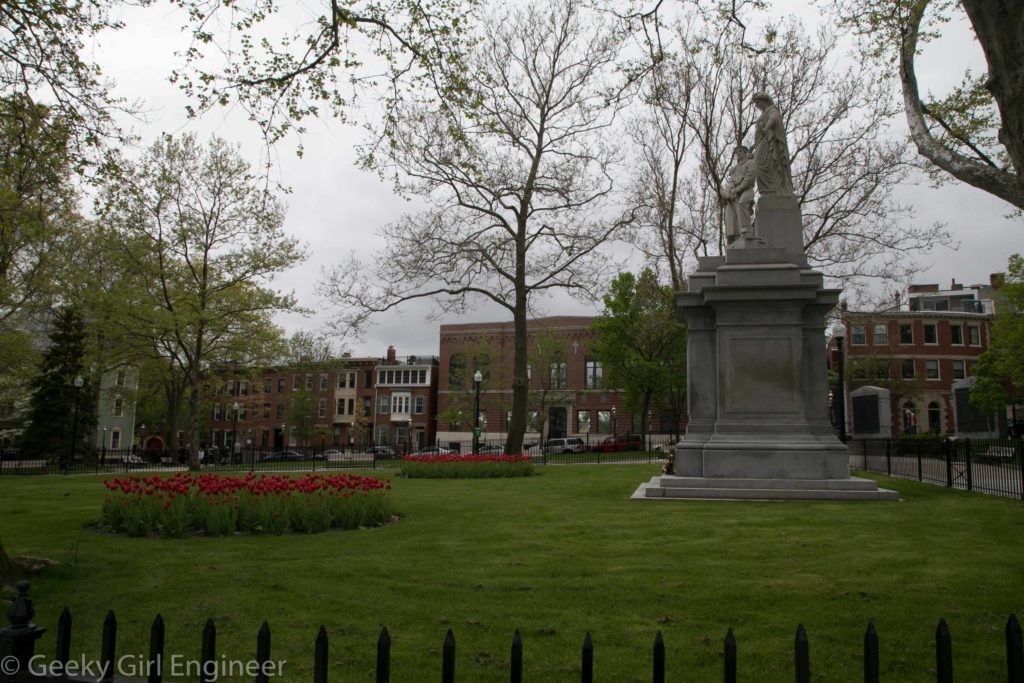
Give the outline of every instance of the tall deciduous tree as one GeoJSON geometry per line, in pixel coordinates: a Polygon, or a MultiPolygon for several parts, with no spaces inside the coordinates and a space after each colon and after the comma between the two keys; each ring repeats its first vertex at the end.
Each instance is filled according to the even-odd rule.
{"type": "Polygon", "coordinates": [[[22,2],[5,2],[0,7],[0,98],[48,108],[51,115],[40,120],[39,135],[67,147],[74,166],[79,167],[96,158],[93,153],[112,140],[120,140],[124,137],[111,116],[115,111],[125,109],[125,103],[110,95],[111,84],[104,79],[98,65],[90,59],[89,44],[101,32],[120,28],[121,24],[112,15],[116,0],[90,0],[86,2],[40,2],[31,0],[22,2]]]}
{"type": "Polygon", "coordinates": [[[981,408],[992,412],[1003,411],[1009,402],[1018,402],[1024,390],[1024,258],[1019,253],[1010,257],[1003,284],[999,290],[1000,302],[993,328],[989,347],[981,357],[975,374],[977,381],[971,393],[971,402],[981,408]]]}
{"type": "Polygon", "coordinates": [[[598,337],[592,349],[602,361],[609,386],[623,389],[633,414],[640,417],[641,434],[646,435],[648,412],[655,408],[667,407],[679,411],[678,400],[686,385],[685,363],[687,339],[686,327],[675,317],[673,290],[669,287],[659,284],[653,271],[645,268],[638,277],[627,271],[616,277],[604,299],[604,310],[591,324],[598,337]]]}
{"type": "Polygon", "coordinates": [[[776,28],[771,50],[757,52],[743,48],[743,35],[728,22],[723,25],[692,18],[675,26],[671,52],[660,53],[646,85],[645,111],[634,124],[634,139],[640,152],[631,192],[646,230],[638,233],[640,244],[655,265],[671,274],[673,286],[681,289],[685,263],[695,256],[714,255],[723,250],[721,190],[735,145],[751,146],[757,113],[750,100],[755,91],[769,91],[784,114],[793,166],[794,186],[803,214],[805,250],[811,264],[851,289],[878,280],[893,284],[906,280],[917,266],[914,259],[938,244],[949,243],[949,234],[940,226],[913,226],[909,208],[895,203],[891,190],[910,170],[903,143],[887,139],[887,122],[897,110],[895,103],[863,67],[836,71],[837,37],[826,30],[810,38],[799,24],[791,23],[776,28]]]}
{"type": "Polygon", "coordinates": [[[175,139],[167,135],[155,143],[142,158],[105,183],[98,206],[104,223],[119,234],[121,249],[115,265],[124,271],[123,292],[132,309],[128,312],[135,335],[149,339],[157,353],[171,360],[187,379],[191,467],[198,468],[199,422],[203,373],[214,363],[241,363],[264,362],[278,350],[279,330],[271,323],[271,315],[296,308],[294,297],[269,288],[269,279],[304,259],[303,248],[283,230],[283,207],[272,193],[260,184],[236,149],[216,137],[202,146],[193,135],[175,139]]]}
{"type": "Polygon", "coordinates": [[[327,0],[317,3],[274,3],[263,0],[172,0],[187,11],[188,25],[194,39],[184,56],[188,63],[172,77],[192,99],[191,112],[196,113],[218,106],[240,104],[260,127],[268,141],[277,141],[291,130],[303,131],[306,118],[320,118],[326,113],[346,122],[357,99],[365,93],[386,111],[422,86],[443,100],[461,91],[465,72],[461,59],[469,15],[478,0],[327,0]]]}
{"type": "Polygon", "coordinates": [[[433,106],[405,105],[396,113],[394,143],[372,161],[399,172],[399,186],[426,199],[433,207],[420,214],[408,216],[382,230],[386,246],[370,266],[354,261],[326,274],[319,291],[338,306],[340,324],[357,327],[371,315],[417,299],[435,299],[447,311],[461,311],[480,300],[488,300],[510,312],[514,328],[512,412],[506,451],[519,453],[526,424],[528,397],[527,319],[532,303],[554,289],[589,297],[602,289],[600,283],[610,269],[600,247],[629,224],[631,218],[611,215],[606,201],[613,188],[612,169],[617,157],[607,138],[617,112],[614,66],[623,38],[575,0],[560,0],[550,5],[513,6],[493,13],[466,63],[467,95],[433,106]]]}
{"type": "Polygon", "coordinates": [[[883,61],[899,77],[905,113],[917,151],[940,171],[995,196],[1020,209],[1024,208],[1024,105],[1021,98],[1024,81],[1024,4],[1015,1],[995,2],[988,0],[835,0],[835,4],[844,21],[863,37],[866,55],[883,61]],[[978,77],[967,71],[962,83],[943,98],[931,101],[920,94],[915,64],[923,44],[941,33],[939,27],[959,9],[965,12],[986,59],[987,73],[978,77]]]}

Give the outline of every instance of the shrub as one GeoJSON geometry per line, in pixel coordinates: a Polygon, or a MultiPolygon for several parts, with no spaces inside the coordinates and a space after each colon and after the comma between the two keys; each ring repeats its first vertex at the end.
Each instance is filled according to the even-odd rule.
{"type": "Polygon", "coordinates": [[[135,536],[152,535],[180,537],[194,531],[213,536],[222,536],[241,531],[255,533],[283,534],[287,531],[298,533],[316,533],[332,528],[348,529],[382,524],[391,517],[388,493],[391,484],[374,478],[348,474],[324,475],[313,474],[298,478],[279,475],[269,476],[249,474],[244,477],[226,477],[210,474],[177,473],[170,477],[155,476],[147,478],[133,476],[108,480],[105,485],[109,492],[102,509],[102,524],[109,529],[135,536]]]}
{"type": "Polygon", "coordinates": [[[529,476],[534,473],[532,458],[527,455],[464,455],[446,454],[441,455],[407,456],[402,459],[402,474],[412,478],[480,478],[529,476]]]}

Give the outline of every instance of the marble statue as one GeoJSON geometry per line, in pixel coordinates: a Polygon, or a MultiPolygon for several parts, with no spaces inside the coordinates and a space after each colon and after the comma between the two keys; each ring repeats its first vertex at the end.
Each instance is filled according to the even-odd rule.
{"type": "Polygon", "coordinates": [[[759,196],[782,195],[793,195],[793,189],[788,144],[781,113],[769,95],[763,92],[759,92],[753,95],[753,103],[762,112],[756,124],[754,155],[756,166],[756,182],[759,196]]]}
{"type": "Polygon", "coordinates": [[[752,214],[756,169],[754,160],[746,146],[738,145],[734,152],[734,164],[728,173],[721,190],[721,197],[725,203],[725,228],[727,244],[731,244],[739,237],[752,237],[752,214]]]}

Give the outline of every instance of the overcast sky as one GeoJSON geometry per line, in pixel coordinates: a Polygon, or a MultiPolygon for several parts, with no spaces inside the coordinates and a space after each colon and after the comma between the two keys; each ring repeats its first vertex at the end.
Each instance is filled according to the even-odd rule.
{"type": "MultiPolygon", "coordinates": [[[[362,140],[362,131],[328,120],[308,122],[309,131],[303,138],[305,157],[296,158],[294,141],[284,142],[275,151],[275,175],[294,192],[287,197],[286,229],[310,246],[309,260],[274,283],[283,290],[294,290],[303,306],[319,309],[312,289],[322,267],[341,261],[352,249],[368,260],[381,245],[375,231],[415,207],[397,196],[373,174],[356,169],[353,147],[362,140]]],[[[128,10],[124,16],[127,26],[114,40],[102,39],[93,56],[117,85],[116,92],[125,98],[142,100],[149,111],[148,122],[132,124],[147,144],[161,132],[195,131],[202,137],[212,133],[242,145],[244,154],[256,164],[262,151],[258,130],[239,112],[213,112],[198,121],[189,121],[184,113],[185,99],[166,78],[179,62],[173,53],[187,45],[178,14],[162,3],[147,8],[128,10]]],[[[916,280],[948,286],[953,278],[967,285],[987,282],[990,273],[1005,270],[1008,254],[1024,251],[1024,222],[1019,218],[1007,219],[1011,207],[981,191],[951,181],[937,190],[922,182],[897,188],[897,200],[913,206],[919,223],[945,222],[959,243],[957,249],[942,249],[923,259],[930,267],[916,280]]],[[[424,321],[424,303],[400,313],[381,317],[362,342],[348,343],[355,355],[383,355],[389,343],[395,345],[399,355],[438,353],[438,321],[424,321]]],[[[983,65],[980,53],[965,25],[947,25],[942,40],[928,47],[918,62],[918,76],[923,90],[939,91],[960,79],[964,64],[983,65]]],[[[565,298],[550,301],[545,313],[587,315],[598,310],[565,298]]],[[[820,20],[821,12],[800,0],[778,3],[780,13],[798,13],[807,24],[820,20]]],[[[503,310],[492,307],[449,323],[509,319],[503,310]]],[[[320,327],[320,319],[302,320],[292,315],[279,321],[289,330],[320,327]]]]}

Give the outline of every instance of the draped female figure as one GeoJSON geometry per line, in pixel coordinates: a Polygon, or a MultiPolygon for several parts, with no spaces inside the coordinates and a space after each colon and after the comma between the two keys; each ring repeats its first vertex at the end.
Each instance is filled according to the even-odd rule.
{"type": "Polygon", "coordinates": [[[760,92],[753,95],[753,102],[762,113],[755,127],[755,139],[754,156],[756,164],[756,184],[760,196],[775,195],[793,195],[793,190],[788,145],[781,112],[768,94],[760,92]]]}

